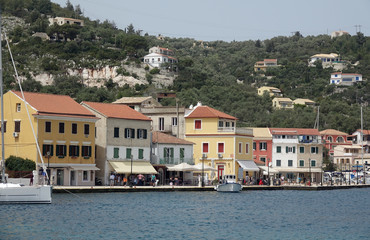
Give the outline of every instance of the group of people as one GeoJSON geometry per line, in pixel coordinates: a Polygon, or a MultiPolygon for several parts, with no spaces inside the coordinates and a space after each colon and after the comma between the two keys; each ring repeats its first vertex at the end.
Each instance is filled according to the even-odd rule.
{"type": "Polygon", "coordinates": [[[140,174],[136,175],[129,175],[127,178],[126,174],[116,174],[113,172],[112,172],[109,178],[110,186],[127,186],[131,184],[131,185],[136,186],[144,186],[148,183],[146,182],[150,182],[150,185],[155,186],[158,184],[158,181],[155,175],[154,174],[150,176],[150,179],[147,179],[144,175],[140,174]]]}

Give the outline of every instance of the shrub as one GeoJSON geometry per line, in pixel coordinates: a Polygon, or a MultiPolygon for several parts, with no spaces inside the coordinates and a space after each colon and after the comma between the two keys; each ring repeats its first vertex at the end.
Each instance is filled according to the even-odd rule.
{"type": "Polygon", "coordinates": [[[36,165],[35,162],[29,159],[24,159],[20,157],[12,156],[10,156],[10,157],[6,159],[5,164],[6,168],[11,171],[31,171],[36,169],[36,165]]]}
{"type": "Polygon", "coordinates": [[[150,74],[158,74],[160,71],[160,69],[156,68],[152,68],[154,69],[150,70],[150,74]]]}

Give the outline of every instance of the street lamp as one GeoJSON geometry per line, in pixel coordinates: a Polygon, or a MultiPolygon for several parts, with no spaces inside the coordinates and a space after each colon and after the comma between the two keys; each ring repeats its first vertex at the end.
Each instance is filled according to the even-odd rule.
{"type": "Polygon", "coordinates": [[[205,159],[202,155],[202,175],[201,182],[202,180],[201,186],[204,187],[204,163],[205,159]]]}
{"type": "Polygon", "coordinates": [[[269,157],[267,162],[268,164],[268,186],[270,186],[270,176],[269,172],[270,164],[270,160],[269,157]]]}
{"type": "Polygon", "coordinates": [[[50,151],[48,151],[47,154],[48,161],[48,165],[47,170],[49,171],[48,174],[48,185],[50,185],[50,178],[51,174],[50,176],[51,172],[49,167],[50,165],[50,151]]]}
{"type": "Polygon", "coordinates": [[[131,153],[130,157],[131,161],[131,166],[130,181],[130,187],[132,188],[133,187],[132,180],[132,173],[133,169],[132,171],[133,165],[133,156],[131,153]]]}

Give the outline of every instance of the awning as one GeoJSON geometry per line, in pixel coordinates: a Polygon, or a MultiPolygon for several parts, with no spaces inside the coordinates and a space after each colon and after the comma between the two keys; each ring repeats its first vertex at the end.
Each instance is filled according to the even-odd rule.
{"type": "Polygon", "coordinates": [[[116,173],[129,174],[131,173],[136,174],[157,174],[157,172],[154,168],[150,163],[151,162],[143,161],[109,161],[110,164],[115,171],[116,173]],[[132,171],[131,170],[131,162],[132,164],[132,171]]]}
{"type": "Polygon", "coordinates": [[[101,170],[95,166],[72,166],[72,170],[77,170],[75,171],[82,170],[87,171],[92,170],[96,170],[94,171],[99,170],[101,170]]]}
{"type": "Polygon", "coordinates": [[[251,171],[258,172],[259,170],[258,166],[255,164],[253,160],[237,160],[237,161],[241,167],[242,167],[244,171],[251,171]]]}
{"type": "MultiPolygon", "coordinates": [[[[273,168],[280,173],[284,172],[287,173],[310,173],[308,172],[315,173],[319,173],[324,171],[320,168],[307,168],[309,167],[301,168],[293,168],[295,167],[287,168],[280,168],[276,167],[278,168],[273,168]]],[[[271,167],[270,170],[271,172],[271,167]]]]}
{"type": "Polygon", "coordinates": [[[278,173],[278,170],[275,168],[270,167],[266,166],[259,166],[260,169],[263,170],[263,174],[265,175],[269,175],[267,174],[270,173],[270,175],[276,173],[278,173]]]}

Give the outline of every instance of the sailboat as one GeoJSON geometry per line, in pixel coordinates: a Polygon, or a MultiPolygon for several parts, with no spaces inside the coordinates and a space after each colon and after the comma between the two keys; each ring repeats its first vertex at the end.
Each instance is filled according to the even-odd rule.
{"type": "MultiPolygon", "coordinates": [[[[1,11],[0,13],[0,81],[1,103],[1,145],[2,149],[1,164],[1,170],[0,193],[0,203],[51,203],[52,197],[51,198],[52,189],[52,185],[39,184],[38,170],[33,171],[34,185],[30,186],[24,186],[23,184],[15,183],[8,183],[5,174],[5,155],[4,151],[5,147],[4,140],[4,115],[3,92],[3,80],[2,57],[1,53],[2,49],[1,43],[2,39],[1,32],[1,11]]],[[[40,149],[38,145],[38,142],[33,128],[31,127],[34,134],[35,139],[38,152],[40,153],[40,149]]],[[[43,166],[43,173],[47,176],[46,168],[43,166]]],[[[23,100],[26,105],[26,102],[23,95],[23,100]]],[[[21,87],[22,95],[24,94],[21,87]]],[[[28,109],[27,111],[29,116],[28,109]]],[[[42,160],[41,153],[40,155],[42,160]]]]}

